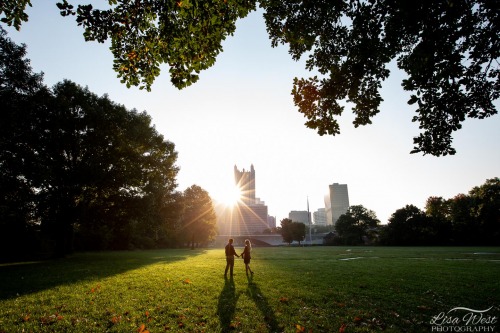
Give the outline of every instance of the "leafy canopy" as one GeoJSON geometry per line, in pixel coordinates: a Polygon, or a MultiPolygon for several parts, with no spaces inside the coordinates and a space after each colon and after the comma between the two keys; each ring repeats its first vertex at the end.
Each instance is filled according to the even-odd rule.
{"type": "Polygon", "coordinates": [[[177,172],[175,145],[157,132],[146,113],[128,109],[113,102],[106,96],[100,97],[70,81],[60,82],[50,89],[43,84],[43,75],[32,72],[24,45],[17,45],[7,38],[5,30],[0,27],[0,94],[2,122],[0,122],[0,234],[9,236],[0,246],[1,257],[20,252],[41,252],[62,255],[76,247],[80,249],[101,249],[148,248],[167,245],[172,237],[171,227],[179,218],[174,204],[177,172]]]}
{"type": "MultiPolygon", "coordinates": [[[[341,133],[337,118],[343,114],[345,101],[353,103],[354,127],[371,124],[383,100],[380,91],[383,81],[390,76],[389,64],[395,64],[408,75],[402,82],[403,89],[413,92],[407,103],[416,107],[413,121],[418,123],[422,132],[415,138],[412,153],[439,155],[456,154],[452,144],[452,133],[460,129],[465,118],[485,118],[496,114],[497,110],[493,102],[499,98],[500,13],[498,1],[482,0],[423,0],[419,1],[369,0],[319,1],[296,0],[263,0],[258,3],[263,12],[272,46],[288,44],[292,58],[296,60],[307,55],[306,68],[318,74],[309,78],[295,78],[292,91],[294,103],[307,120],[306,126],[316,130],[319,135],[336,135],[341,133]]],[[[67,0],[57,4],[63,16],[76,15],[76,22],[83,27],[85,39],[102,42],[110,38],[115,70],[127,86],[136,86],[150,90],[154,80],[160,73],[160,64],[168,64],[172,84],[180,89],[197,82],[199,73],[213,65],[222,48],[221,43],[228,36],[234,34],[236,21],[256,9],[257,1],[247,0],[169,0],[108,0],[108,9],[94,9],[92,5],[78,5],[77,9],[67,0]]],[[[17,28],[28,19],[25,10],[30,0],[2,2],[0,6],[2,21],[17,28]]]]}

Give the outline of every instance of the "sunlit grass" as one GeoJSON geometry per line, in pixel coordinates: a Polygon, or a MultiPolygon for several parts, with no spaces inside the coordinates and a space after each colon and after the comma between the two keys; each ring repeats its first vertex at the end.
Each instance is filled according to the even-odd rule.
{"type": "Polygon", "coordinates": [[[182,331],[187,332],[338,332],[342,326],[346,332],[369,332],[383,330],[387,332],[429,332],[431,316],[458,306],[483,309],[500,304],[500,287],[498,281],[500,274],[500,248],[389,248],[367,247],[262,248],[254,247],[252,269],[256,272],[252,281],[246,279],[243,261],[236,260],[234,281],[223,279],[225,262],[223,249],[96,253],[78,254],[63,260],[0,266],[0,332],[146,332],[182,331]]]}

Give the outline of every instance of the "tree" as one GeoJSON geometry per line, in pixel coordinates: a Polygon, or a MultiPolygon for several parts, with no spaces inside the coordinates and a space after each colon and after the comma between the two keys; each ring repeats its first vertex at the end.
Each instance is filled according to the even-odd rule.
{"type": "Polygon", "coordinates": [[[281,233],[283,240],[283,242],[287,243],[290,245],[293,241],[294,239],[291,225],[293,222],[291,219],[285,218],[284,219],[280,221],[281,229],[281,233]]]}
{"type": "Polygon", "coordinates": [[[286,218],[281,221],[281,226],[280,231],[284,242],[290,245],[293,241],[297,241],[300,245],[305,238],[306,231],[306,227],[304,223],[294,222],[290,219],[286,218]]]}
{"type": "MultiPolygon", "coordinates": [[[[319,74],[307,79],[295,78],[292,92],[295,104],[307,120],[306,125],[321,134],[337,135],[341,132],[337,120],[344,110],[343,101],[352,102],[355,116],[354,126],[367,125],[378,112],[383,99],[380,93],[382,82],[390,76],[389,65],[393,63],[408,75],[402,82],[403,89],[413,92],[408,103],[416,106],[416,114],[413,119],[423,132],[415,138],[412,153],[439,155],[456,154],[452,144],[452,133],[461,128],[461,124],[467,117],[483,119],[498,113],[493,103],[500,95],[499,70],[500,28],[500,12],[496,1],[485,0],[423,1],[356,0],[333,1],[263,0],[258,3],[263,11],[272,46],[289,44],[291,57],[296,60],[307,54],[306,68],[319,74]]],[[[213,65],[217,56],[222,50],[221,42],[235,31],[235,22],[256,8],[257,1],[248,0],[206,1],[147,1],[111,0],[109,8],[102,10],[95,9],[90,5],[78,5],[77,11],[68,0],[57,4],[63,16],[76,15],[77,24],[83,26],[85,40],[102,42],[111,38],[111,50],[115,58],[114,68],[127,86],[135,85],[149,90],[163,63],[168,65],[172,83],[176,87],[183,88],[197,81],[199,72],[213,65]]],[[[28,19],[25,8],[29,0],[1,2],[0,13],[4,15],[2,21],[17,28],[28,19]]]]}
{"type": "Polygon", "coordinates": [[[389,224],[384,229],[381,236],[381,243],[387,245],[450,245],[465,246],[469,245],[494,246],[499,245],[500,225],[500,182],[497,177],[486,181],[483,185],[475,187],[467,194],[459,194],[450,199],[446,200],[441,197],[429,197],[426,203],[425,212],[412,205],[408,205],[396,211],[389,220],[389,224]]]}
{"type": "Polygon", "coordinates": [[[412,152],[437,155],[455,154],[455,150],[451,146],[451,132],[458,130],[466,117],[483,118],[498,113],[492,101],[499,98],[500,90],[498,83],[500,76],[498,64],[500,42],[497,37],[500,32],[500,27],[496,23],[499,18],[498,4],[490,1],[434,1],[430,0],[413,2],[391,1],[329,1],[323,2],[270,0],[264,2],[266,22],[273,44],[288,43],[294,60],[308,52],[307,69],[317,70],[322,76],[305,79],[295,79],[293,92],[295,104],[308,120],[307,126],[316,129],[321,134],[339,134],[339,126],[334,117],[342,114],[344,108],[338,101],[345,99],[354,104],[355,126],[370,124],[371,118],[379,112],[381,83],[390,75],[388,64],[395,61],[399,69],[404,70],[409,77],[402,82],[403,89],[414,92],[407,103],[418,106],[413,121],[419,122],[423,133],[414,139],[415,148],[412,152]]]}
{"type": "Polygon", "coordinates": [[[38,144],[37,121],[34,115],[36,110],[43,109],[43,100],[50,97],[49,91],[43,84],[43,75],[33,73],[29,61],[26,57],[26,46],[13,43],[7,36],[6,31],[0,26],[0,112],[2,120],[0,124],[0,233],[3,237],[0,243],[0,259],[5,258],[24,257],[35,251],[39,251],[36,235],[39,230],[39,219],[37,215],[36,194],[36,187],[38,183],[32,177],[26,177],[27,173],[32,174],[37,172],[39,162],[38,157],[32,148],[38,144]],[[19,130],[23,128],[31,128],[31,131],[19,130]]]}
{"type": "Polygon", "coordinates": [[[154,241],[146,245],[144,239],[154,239],[154,224],[160,224],[158,212],[162,209],[162,205],[152,205],[150,201],[160,202],[172,194],[176,187],[175,178],[178,170],[175,164],[177,156],[174,144],[165,140],[152,126],[150,116],[144,112],[130,111],[110,101],[107,96],[99,97],[71,82],[65,81],[54,86],[52,103],[44,117],[41,130],[39,155],[44,159],[44,175],[39,190],[40,210],[43,214],[42,226],[50,233],[56,235],[59,253],[65,253],[71,246],[72,233],[76,227],[82,246],[89,247],[88,241],[99,241],[97,248],[125,249],[131,247],[155,247],[154,241]]]}
{"type": "Polygon", "coordinates": [[[208,193],[203,189],[197,185],[193,185],[184,191],[182,201],[182,206],[183,210],[182,217],[182,227],[181,232],[184,239],[189,245],[190,243],[192,250],[196,246],[213,240],[216,234],[216,216],[212,201],[208,193]]]}
{"type": "Polygon", "coordinates": [[[425,214],[432,220],[432,224],[436,234],[435,235],[436,239],[435,240],[436,245],[447,245],[451,243],[452,225],[450,218],[450,212],[449,201],[444,199],[441,197],[429,197],[426,202],[425,210],[425,214]]]}
{"type": "Polygon", "coordinates": [[[415,246],[422,245],[439,245],[434,242],[436,238],[434,231],[432,228],[431,218],[414,205],[408,205],[403,208],[397,210],[389,219],[388,225],[384,228],[381,239],[381,243],[385,245],[415,246]]]}
{"type": "Polygon", "coordinates": [[[293,239],[293,240],[298,242],[299,246],[300,246],[302,241],[304,241],[306,233],[306,227],[304,223],[298,222],[292,222],[290,226],[293,239]]]}
{"type": "Polygon", "coordinates": [[[477,221],[476,225],[480,232],[481,245],[491,245],[500,246],[500,180],[497,176],[496,178],[488,179],[483,185],[475,187],[468,193],[473,202],[471,216],[477,221]]]}
{"type": "Polygon", "coordinates": [[[28,248],[32,251],[54,252],[61,256],[73,249],[74,244],[80,249],[120,249],[132,247],[155,247],[165,243],[171,228],[167,227],[177,219],[174,194],[177,169],[175,163],[177,156],[174,144],[164,139],[151,124],[151,118],[144,112],[130,111],[110,101],[107,96],[100,97],[69,81],[62,82],[49,89],[44,86],[41,74],[33,74],[25,57],[25,47],[16,45],[6,38],[5,31],[0,29],[0,93],[2,119],[0,126],[0,229],[8,240],[1,244],[11,253],[28,248]],[[48,245],[42,249],[33,245],[43,243],[48,245]]]}
{"type": "Polygon", "coordinates": [[[335,230],[341,241],[346,245],[356,245],[363,244],[367,241],[373,241],[368,239],[370,234],[370,230],[376,228],[380,223],[376,216],[375,212],[367,209],[361,205],[355,205],[349,207],[348,211],[344,214],[340,216],[335,225],[335,230]]]}

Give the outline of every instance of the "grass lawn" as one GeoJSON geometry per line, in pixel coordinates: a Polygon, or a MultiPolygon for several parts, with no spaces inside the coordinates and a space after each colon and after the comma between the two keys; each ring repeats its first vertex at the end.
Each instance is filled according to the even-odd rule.
{"type": "Polygon", "coordinates": [[[242,259],[236,259],[234,280],[224,280],[225,257],[223,249],[175,250],[93,253],[76,254],[61,260],[0,265],[0,332],[256,332],[430,332],[437,327],[431,324],[433,318],[441,313],[461,319],[460,327],[469,310],[451,310],[457,307],[488,311],[483,313],[473,312],[469,315],[484,322],[475,324],[471,321],[466,325],[477,329],[479,325],[493,327],[498,333],[500,325],[492,316],[500,317],[500,248],[398,247],[290,247],[262,248],[254,247],[251,266],[255,273],[253,279],[247,280],[242,259]]]}

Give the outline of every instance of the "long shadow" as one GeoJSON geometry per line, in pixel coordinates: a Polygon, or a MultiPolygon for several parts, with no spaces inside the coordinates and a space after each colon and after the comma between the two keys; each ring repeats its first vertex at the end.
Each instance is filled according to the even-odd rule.
{"type": "Polygon", "coordinates": [[[183,250],[126,251],[80,253],[61,259],[33,262],[0,264],[0,301],[45,290],[64,285],[85,281],[90,281],[105,278],[161,262],[167,263],[184,260],[191,257],[203,254],[205,250],[183,250]]]}
{"type": "Polygon", "coordinates": [[[257,307],[260,311],[269,330],[269,332],[283,332],[284,328],[279,326],[278,322],[273,309],[269,304],[267,299],[260,289],[258,285],[253,281],[253,277],[251,275],[248,279],[248,293],[255,303],[257,307]]]}
{"type": "Polygon", "coordinates": [[[230,332],[235,329],[231,326],[231,320],[233,319],[236,307],[236,304],[239,297],[239,292],[237,295],[235,288],[234,281],[231,277],[231,279],[225,279],[225,283],[223,288],[219,296],[218,301],[218,305],[217,312],[220,322],[221,332],[230,332]]]}

